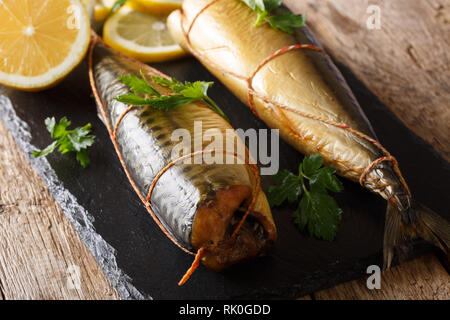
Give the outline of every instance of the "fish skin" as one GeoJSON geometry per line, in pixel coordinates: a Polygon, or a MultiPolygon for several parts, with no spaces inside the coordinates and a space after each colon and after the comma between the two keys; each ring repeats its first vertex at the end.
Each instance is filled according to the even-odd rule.
{"type": "MultiPolygon", "coordinates": [[[[146,198],[151,184],[157,174],[171,161],[171,151],[178,141],[171,141],[171,134],[175,129],[184,128],[194,137],[194,120],[202,120],[203,133],[209,129],[219,129],[224,133],[226,129],[233,129],[222,117],[201,102],[195,102],[171,111],[162,111],[149,107],[137,108],[127,113],[118,126],[116,140],[126,166],[142,197],[146,198]]],[[[253,187],[254,182],[246,164],[225,164],[199,165],[182,163],[171,168],[160,177],[152,194],[151,206],[160,221],[169,232],[185,249],[192,250],[191,237],[196,212],[199,206],[208,201],[215,191],[237,185],[253,187]]],[[[101,119],[109,128],[113,128],[120,117],[129,106],[113,99],[120,95],[131,92],[117,77],[132,74],[139,76],[142,70],[148,81],[162,94],[171,91],[154,83],[150,79],[155,76],[165,76],[157,71],[116,53],[102,44],[98,44],[93,48],[92,58],[93,74],[95,81],[95,86],[101,100],[101,106],[108,119],[101,119]]],[[[259,212],[264,218],[264,223],[269,229],[272,238],[276,239],[276,231],[269,207],[264,193],[259,189],[258,196],[254,210],[259,212]]],[[[234,138],[240,141],[236,133],[234,138]]],[[[204,146],[211,142],[204,142],[204,146]]]]}

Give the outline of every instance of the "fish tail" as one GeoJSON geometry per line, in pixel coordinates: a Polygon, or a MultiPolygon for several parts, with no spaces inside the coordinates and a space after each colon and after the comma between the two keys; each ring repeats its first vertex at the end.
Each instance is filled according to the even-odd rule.
{"type": "Polygon", "coordinates": [[[409,209],[401,211],[394,201],[388,201],[385,224],[384,245],[383,256],[384,254],[384,268],[389,270],[395,251],[402,255],[408,247],[408,243],[413,239],[419,237],[433,244],[438,247],[448,256],[450,244],[450,223],[444,218],[422,204],[418,203],[414,203],[409,209]]]}

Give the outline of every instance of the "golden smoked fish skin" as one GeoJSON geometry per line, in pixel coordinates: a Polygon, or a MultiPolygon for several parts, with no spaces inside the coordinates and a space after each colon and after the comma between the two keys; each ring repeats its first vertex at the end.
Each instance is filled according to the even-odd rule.
{"type": "MultiPolygon", "coordinates": [[[[151,195],[151,208],[160,222],[182,247],[187,250],[207,248],[202,263],[214,270],[219,270],[237,262],[263,254],[276,238],[276,230],[266,197],[254,180],[246,164],[208,164],[201,162],[180,163],[171,167],[160,176],[151,195]],[[257,196],[253,210],[236,237],[236,241],[223,248],[222,244],[228,240],[227,236],[236,222],[236,214],[241,215],[240,206],[248,205],[256,187],[257,196]],[[231,257],[224,256],[230,252],[235,254],[231,257]],[[254,247],[249,248],[246,243],[254,247]]],[[[172,152],[180,142],[172,139],[172,132],[181,129],[190,134],[192,141],[191,150],[194,152],[196,138],[210,130],[220,131],[225,139],[234,139],[238,143],[242,143],[230,124],[204,104],[199,102],[194,102],[171,111],[161,111],[150,106],[140,107],[127,111],[130,107],[114,99],[121,95],[130,93],[130,89],[119,80],[119,76],[134,75],[139,77],[142,71],[147,79],[162,95],[171,91],[152,82],[152,77],[166,77],[155,70],[119,54],[101,43],[96,43],[91,50],[91,81],[97,100],[100,116],[106,125],[117,147],[119,156],[136,191],[142,200],[147,198],[150,187],[159,173],[174,160],[172,152]],[[195,130],[195,121],[201,121],[201,132],[195,130]]],[[[203,140],[202,150],[210,143],[203,140]]]]}
{"type": "MultiPolygon", "coordinates": [[[[304,154],[321,154],[325,164],[332,166],[341,176],[363,184],[365,188],[380,195],[388,201],[385,238],[385,262],[389,265],[392,258],[392,250],[402,239],[411,237],[417,234],[443,248],[442,243],[448,248],[450,227],[448,222],[413,202],[407,186],[402,180],[401,175],[389,161],[375,162],[386,155],[371,139],[377,140],[374,131],[340,72],[326,54],[311,50],[301,49],[288,52],[271,60],[254,75],[252,82],[254,91],[279,105],[288,106],[298,112],[282,109],[255,96],[254,101],[255,112],[269,127],[279,129],[282,138],[304,154]],[[343,125],[366,135],[368,139],[330,123],[343,125]]],[[[175,11],[168,17],[168,25],[174,39],[187,50],[194,49],[196,57],[244,103],[249,105],[247,81],[264,60],[280,49],[299,44],[319,46],[313,35],[307,27],[298,28],[293,35],[276,30],[266,23],[255,27],[256,13],[240,0],[184,0],[182,10],[175,11]],[[188,46],[186,32],[191,42],[188,46]]]]}
{"type": "MultiPolygon", "coordinates": [[[[257,73],[253,79],[253,89],[279,103],[322,118],[346,125],[374,138],[375,135],[368,121],[340,73],[329,59],[321,53],[308,50],[296,50],[273,59],[257,73]]],[[[275,30],[267,24],[254,27],[255,13],[239,0],[219,0],[212,5],[198,16],[189,34],[192,46],[209,60],[218,63],[225,69],[249,77],[263,60],[279,49],[296,44],[316,44],[308,29],[303,27],[295,36],[275,30]]],[[[374,144],[345,130],[307,118],[286,110],[280,111],[255,96],[255,110],[259,117],[270,127],[279,129],[281,137],[304,154],[322,154],[325,163],[334,167],[341,176],[357,181],[368,166],[383,155],[374,144]]],[[[226,74],[206,63],[206,67],[230,89],[244,103],[248,104],[247,85],[246,81],[226,74]]],[[[369,173],[365,184],[374,191],[378,191],[378,186],[386,184],[388,178],[391,189],[402,190],[395,176],[391,174],[389,166],[380,165],[378,169],[369,173]]],[[[184,26],[186,30],[199,11],[208,4],[211,0],[185,0],[183,4],[184,26]]],[[[169,27],[176,40],[186,47],[185,38],[181,28],[181,14],[178,10],[169,17],[169,27]]],[[[382,195],[389,199],[394,191],[390,190],[389,195],[382,195]]]]}

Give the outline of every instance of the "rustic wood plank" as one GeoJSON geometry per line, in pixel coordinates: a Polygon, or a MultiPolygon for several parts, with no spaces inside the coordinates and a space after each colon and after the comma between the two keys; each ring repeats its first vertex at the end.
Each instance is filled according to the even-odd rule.
{"type": "Polygon", "coordinates": [[[432,145],[445,159],[450,160],[450,53],[450,0],[431,0],[421,1],[399,0],[394,1],[372,0],[325,0],[321,1],[311,0],[284,0],[293,11],[307,13],[308,24],[321,42],[334,57],[352,70],[356,76],[414,132],[432,145]],[[367,13],[368,5],[377,5],[380,9],[381,29],[368,29],[367,22],[372,13],[367,13]]]}
{"type": "Polygon", "coordinates": [[[359,299],[363,300],[380,299],[388,299],[405,300],[409,299],[420,300],[450,300],[450,277],[435,255],[431,254],[417,259],[412,260],[395,267],[390,270],[383,273],[381,279],[381,290],[368,290],[366,283],[367,279],[365,278],[342,284],[332,288],[314,293],[313,297],[318,300],[330,299],[337,300],[359,299]]]}
{"type": "Polygon", "coordinates": [[[16,144],[2,122],[0,121],[0,206],[0,298],[3,291],[4,299],[119,299],[118,294],[108,281],[100,268],[75,231],[67,218],[51,196],[44,183],[32,168],[25,156],[16,144]],[[77,287],[77,272],[80,276],[80,286],[77,287]]]}

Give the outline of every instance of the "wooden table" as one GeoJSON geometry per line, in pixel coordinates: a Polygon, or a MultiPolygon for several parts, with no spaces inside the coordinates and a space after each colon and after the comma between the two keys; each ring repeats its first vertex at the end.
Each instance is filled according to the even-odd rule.
{"type": "MultiPolygon", "coordinates": [[[[326,48],[334,57],[352,70],[358,78],[412,130],[432,145],[445,159],[450,160],[450,73],[449,66],[450,0],[424,0],[420,1],[400,0],[388,1],[368,0],[285,0],[295,12],[308,12],[308,22],[326,48]],[[367,11],[369,5],[378,5],[381,15],[381,29],[368,29],[367,20],[377,11],[367,11]]],[[[40,178],[33,169],[1,121],[0,123],[0,299],[119,299],[117,292],[111,285],[40,178]],[[73,285],[70,275],[78,271],[82,280],[79,286],[73,285]],[[80,266],[74,271],[73,266],[80,266]]],[[[431,254],[395,267],[383,274],[381,290],[367,290],[366,279],[357,280],[309,295],[301,299],[450,299],[450,279],[449,274],[436,256],[431,254]]]]}

